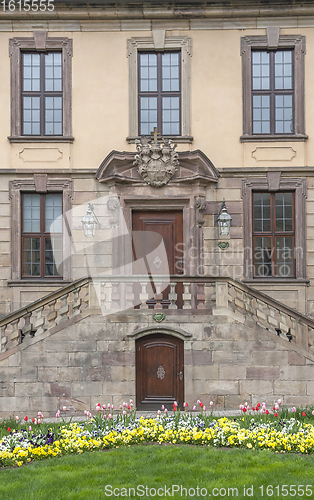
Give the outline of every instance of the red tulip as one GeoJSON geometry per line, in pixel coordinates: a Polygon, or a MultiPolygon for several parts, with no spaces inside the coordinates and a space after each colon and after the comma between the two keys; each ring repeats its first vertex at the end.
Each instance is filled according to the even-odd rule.
{"type": "Polygon", "coordinates": [[[306,414],[303,410],[302,416],[305,417],[306,415],[306,414]]]}
{"type": "Polygon", "coordinates": [[[28,417],[26,415],[24,418],[25,423],[26,422],[28,421],[28,417]]]}
{"type": "Polygon", "coordinates": [[[9,432],[11,432],[11,428],[9,426],[7,430],[9,432]]]}
{"type": "Polygon", "coordinates": [[[247,410],[245,406],[243,409],[243,412],[246,412],[247,410]]]}
{"type": "Polygon", "coordinates": [[[266,410],[266,414],[268,415],[269,414],[269,410],[267,408],[266,410]]]}
{"type": "Polygon", "coordinates": [[[274,415],[276,417],[278,417],[278,413],[276,411],[274,415]]]}
{"type": "Polygon", "coordinates": [[[202,402],[200,404],[201,409],[202,407],[203,409],[203,405],[204,406],[202,402]]]}

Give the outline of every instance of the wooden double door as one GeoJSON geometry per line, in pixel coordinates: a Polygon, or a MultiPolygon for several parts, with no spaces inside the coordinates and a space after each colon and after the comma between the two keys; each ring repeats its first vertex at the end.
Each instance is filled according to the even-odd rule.
{"type": "Polygon", "coordinates": [[[136,340],[136,405],[139,410],[159,410],[162,404],[170,410],[175,400],[181,409],[183,407],[184,395],[184,344],[183,340],[173,336],[161,334],[152,334],[136,340]]]}

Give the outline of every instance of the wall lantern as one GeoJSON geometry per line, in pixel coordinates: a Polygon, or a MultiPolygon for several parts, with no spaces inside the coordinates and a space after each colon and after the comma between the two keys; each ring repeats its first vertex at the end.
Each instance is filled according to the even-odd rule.
{"type": "Polygon", "coordinates": [[[219,230],[219,236],[228,236],[230,232],[230,229],[232,218],[229,214],[226,207],[225,203],[225,199],[223,199],[223,200],[220,211],[218,215],[217,219],[219,230]]]}
{"type": "Polygon", "coordinates": [[[96,225],[100,226],[100,224],[96,215],[94,211],[94,207],[89,201],[88,204],[88,208],[86,214],[83,218],[81,222],[82,222],[84,234],[86,237],[90,237],[90,236],[94,237],[95,233],[96,225]]]}

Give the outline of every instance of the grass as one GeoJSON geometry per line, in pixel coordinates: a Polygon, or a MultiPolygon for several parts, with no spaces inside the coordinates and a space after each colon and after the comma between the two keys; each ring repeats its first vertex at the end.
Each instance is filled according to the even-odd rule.
{"type": "MultiPolygon", "coordinates": [[[[68,500],[116,498],[116,495],[110,495],[111,490],[108,485],[119,489],[120,496],[128,492],[128,488],[135,488],[139,485],[153,489],[162,488],[161,495],[155,494],[156,499],[167,496],[174,498],[210,497],[221,498],[231,498],[236,496],[236,491],[230,488],[237,488],[237,499],[284,498],[303,498],[314,499],[314,483],[313,478],[314,456],[304,456],[289,454],[276,454],[270,451],[260,451],[236,449],[219,449],[208,447],[160,445],[141,445],[101,452],[85,453],[81,455],[69,455],[33,463],[27,466],[0,470],[0,500],[24,499],[57,500],[68,500]],[[286,496],[281,494],[283,485],[294,485],[297,493],[286,496]],[[300,490],[298,495],[298,485],[311,485],[312,493],[307,495],[300,490]],[[188,489],[185,496],[185,490],[171,493],[173,484],[188,489]],[[273,495],[267,495],[267,485],[273,485],[273,495]],[[165,487],[170,489],[170,495],[165,495],[165,487]],[[247,487],[253,487],[253,491],[247,491],[247,487]]],[[[144,488],[142,496],[141,491],[130,497],[136,499],[154,498],[154,490],[148,491],[147,495],[144,488]]]]}

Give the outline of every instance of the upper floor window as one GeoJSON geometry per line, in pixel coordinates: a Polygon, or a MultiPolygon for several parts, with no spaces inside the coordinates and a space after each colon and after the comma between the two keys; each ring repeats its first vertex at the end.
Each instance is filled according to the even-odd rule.
{"type": "Polygon", "coordinates": [[[47,37],[46,32],[34,32],[34,37],[26,38],[16,38],[10,39],[11,79],[11,134],[9,138],[11,142],[24,141],[72,141],[71,130],[71,73],[72,39],[47,37]]]}
{"type": "Polygon", "coordinates": [[[155,127],[165,137],[169,136],[177,142],[192,142],[191,131],[190,100],[191,60],[191,38],[184,36],[159,37],[160,33],[156,33],[158,36],[150,38],[146,37],[132,38],[128,40],[127,54],[129,59],[129,131],[128,142],[134,142],[142,135],[149,136],[155,127]]]}
{"type": "Polygon", "coordinates": [[[63,131],[62,106],[63,97],[62,80],[62,56],[61,52],[51,53],[22,53],[22,72],[23,84],[22,93],[23,135],[62,135],[63,131]]]}
{"type": "Polygon", "coordinates": [[[176,52],[139,53],[138,59],[139,67],[139,135],[150,135],[156,126],[159,133],[165,135],[181,135],[180,119],[181,109],[181,76],[180,66],[181,54],[176,52]]]}
{"type": "Polygon", "coordinates": [[[294,95],[293,68],[293,50],[281,50],[279,51],[252,51],[252,112],[253,134],[294,134],[294,129],[293,109],[294,95]]]}
{"type": "Polygon", "coordinates": [[[242,37],[243,100],[243,132],[242,141],[268,140],[305,140],[307,137],[305,133],[304,99],[304,70],[305,36],[279,35],[278,29],[278,38],[275,42],[267,36],[242,37]]]}
{"type": "Polygon", "coordinates": [[[22,277],[61,277],[62,257],[62,193],[41,194],[37,193],[22,193],[22,277]]]}
{"type": "Polygon", "coordinates": [[[290,192],[277,192],[275,193],[263,192],[253,193],[253,237],[254,259],[254,273],[255,277],[277,277],[286,278],[295,276],[295,241],[294,218],[294,193],[290,192]]]}

